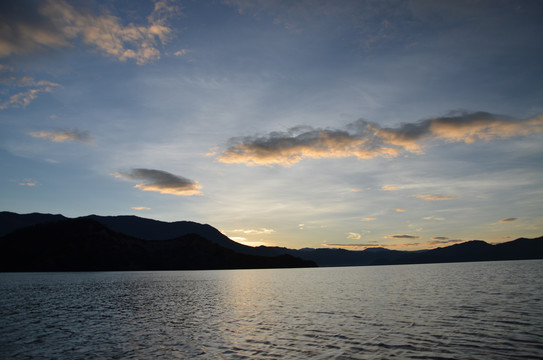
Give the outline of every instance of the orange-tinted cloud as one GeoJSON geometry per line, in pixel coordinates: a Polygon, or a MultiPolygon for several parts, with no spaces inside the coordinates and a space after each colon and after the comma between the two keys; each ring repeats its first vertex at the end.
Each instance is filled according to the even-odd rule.
{"type": "Polygon", "coordinates": [[[114,57],[121,61],[130,59],[135,60],[137,64],[144,64],[160,58],[160,52],[157,47],[158,42],[164,43],[171,35],[172,30],[167,24],[167,19],[180,10],[168,0],[156,1],[152,12],[147,18],[147,25],[136,25],[132,23],[124,25],[120,18],[107,13],[98,15],[91,12],[75,8],[72,2],[61,0],[49,0],[42,2],[38,2],[38,7],[25,6],[25,11],[21,11],[16,5],[6,6],[2,9],[4,13],[0,15],[0,21],[3,25],[3,29],[0,33],[0,57],[6,57],[12,55],[23,55],[48,48],[56,48],[72,46],[73,39],[80,38],[82,42],[95,48],[102,54],[114,57]]]}
{"type": "Polygon", "coordinates": [[[237,233],[241,233],[251,235],[266,235],[271,234],[275,232],[275,230],[266,228],[261,228],[257,229],[235,229],[230,232],[237,233]]]}
{"type": "Polygon", "coordinates": [[[94,140],[87,132],[83,132],[76,130],[60,130],[50,131],[43,130],[39,131],[32,131],[27,134],[33,137],[45,139],[49,140],[53,142],[59,142],[74,141],[81,142],[87,144],[93,144],[94,140]]]}
{"type": "Polygon", "coordinates": [[[140,206],[135,206],[137,207],[132,207],[133,210],[140,211],[145,211],[152,210],[148,207],[140,206]]]}
{"type": "Polygon", "coordinates": [[[32,78],[28,76],[18,78],[14,76],[7,76],[0,80],[0,82],[8,85],[16,90],[5,100],[0,100],[0,111],[12,107],[26,107],[42,93],[51,93],[56,87],[60,87],[60,84],[44,80],[36,81],[32,78]]]}
{"type": "Polygon", "coordinates": [[[508,222],[512,222],[517,220],[517,218],[506,218],[502,219],[498,222],[503,223],[508,222]]]}
{"type": "Polygon", "coordinates": [[[130,181],[142,181],[142,183],[133,186],[144,191],[155,191],[164,194],[169,194],[181,196],[189,196],[202,194],[200,190],[202,187],[198,182],[176,175],[164,171],[151,169],[133,169],[128,172],[118,172],[114,174],[115,177],[130,181]]]}
{"type": "Polygon", "coordinates": [[[382,128],[377,124],[362,120],[350,124],[344,129],[319,129],[303,126],[294,127],[284,132],[275,132],[261,136],[249,136],[230,139],[227,147],[218,154],[217,160],[224,163],[243,163],[249,165],[275,165],[290,166],[304,159],[355,157],[359,159],[369,159],[377,157],[396,157],[404,153],[423,154],[424,142],[435,140],[470,143],[479,140],[487,141],[495,139],[529,134],[543,131],[543,115],[523,120],[481,112],[475,113],[464,113],[448,117],[442,117],[404,124],[394,128],[382,128]]]}
{"type": "Polygon", "coordinates": [[[420,194],[416,195],[412,195],[412,197],[420,198],[421,199],[431,201],[441,201],[452,200],[456,198],[458,198],[454,196],[430,194],[420,194]]]}
{"type": "Polygon", "coordinates": [[[336,248],[346,248],[352,250],[358,250],[362,248],[363,249],[370,247],[375,247],[379,246],[373,243],[357,243],[351,244],[333,243],[331,244],[323,243],[322,246],[336,248]]]}

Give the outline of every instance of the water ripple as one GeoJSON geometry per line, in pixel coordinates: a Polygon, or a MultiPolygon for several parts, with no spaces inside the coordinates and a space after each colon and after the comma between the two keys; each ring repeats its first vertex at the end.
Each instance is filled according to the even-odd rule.
{"type": "Polygon", "coordinates": [[[531,359],[543,357],[543,261],[538,261],[339,268],[227,271],[0,274],[0,319],[0,359],[56,358],[61,359],[141,359],[156,358],[179,359],[373,359],[531,359]]]}

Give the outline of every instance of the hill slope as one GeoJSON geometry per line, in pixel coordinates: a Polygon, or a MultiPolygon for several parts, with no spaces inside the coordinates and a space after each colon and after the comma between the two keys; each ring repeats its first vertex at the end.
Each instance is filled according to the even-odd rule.
{"type": "Polygon", "coordinates": [[[220,246],[196,234],[189,234],[173,239],[161,241],[142,240],[113,231],[97,221],[87,218],[77,218],[39,224],[23,228],[9,234],[0,239],[0,271],[95,271],[118,270],[168,270],[215,269],[271,268],[315,266],[314,262],[301,260],[288,255],[273,257],[263,257],[241,254],[220,246]]]}
{"type": "MultiPolygon", "coordinates": [[[[131,237],[151,241],[168,241],[176,238],[196,235],[212,243],[241,254],[265,257],[271,257],[287,255],[314,262],[320,266],[351,266],[405,264],[473,261],[511,260],[530,259],[543,259],[543,237],[535,239],[520,239],[496,245],[492,245],[482,241],[470,241],[442,248],[420,251],[401,251],[382,249],[369,249],[362,251],[350,251],[342,249],[323,248],[298,250],[281,247],[250,247],[231,240],[215,228],[209,225],[186,221],[166,222],[132,216],[105,216],[92,215],[77,219],[86,219],[98,222],[113,231],[131,237]]],[[[30,225],[43,224],[65,219],[63,215],[40,214],[36,213],[22,215],[9,212],[0,212],[0,237],[30,225]]]]}

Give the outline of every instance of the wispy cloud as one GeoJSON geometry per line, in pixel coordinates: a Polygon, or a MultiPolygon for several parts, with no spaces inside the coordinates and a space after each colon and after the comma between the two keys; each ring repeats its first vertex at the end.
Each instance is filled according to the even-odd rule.
{"type": "Polygon", "coordinates": [[[146,191],[155,191],[164,194],[169,194],[181,196],[189,196],[202,194],[200,190],[203,187],[196,181],[192,180],[160,170],[138,168],[127,172],[117,172],[113,174],[116,178],[118,178],[129,181],[133,181],[142,182],[133,187],[146,191]]]}
{"type": "Polygon", "coordinates": [[[254,235],[266,235],[271,234],[275,232],[275,230],[271,229],[264,228],[261,228],[257,229],[235,229],[230,232],[236,233],[240,233],[254,235]]]}
{"type": "MultiPolygon", "coordinates": [[[[336,243],[330,244],[324,243],[321,245],[327,247],[344,248],[354,250],[363,250],[369,248],[403,249],[409,250],[411,248],[421,248],[430,249],[449,244],[454,244],[464,242],[464,240],[456,239],[449,239],[445,237],[434,237],[431,241],[427,242],[405,243],[392,244],[370,243],[336,243]]],[[[419,237],[409,237],[406,239],[415,239],[419,237]]],[[[401,236],[407,236],[405,235],[398,235],[401,236]]]]}
{"type": "Polygon", "coordinates": [[[397,208],[393,210],[396,212],[406,212],[407,210],[401,208],[397,208]]]}
{"type": "Polygon", "coordinates": [[[30,179],[23,179],[19,181],[18,180],[18,185],[23,186],[29,187],[33,187],[38,185],[38,182],[34,180],[30,179]]]}
{"type": "Polygon", "coordinates": [[[366,217],[361,220],[363,221],[372,221],[376,220],[376,218],[370,217],[366,217]]]}
{"type": "Polygon", "coordinates": [[[350,232],[349,232],[347,236],[348,239],[358,240],[361,239],[362,235],[360,233],[350,232]]]}
{"type": "Polygon", "coordinates": [[[425,217],[422,219],[427,220],[443,221],[446,219],[442,217],[427,216],[429,217],[425,217]]]}
{"type": "Polygon", "coordinates": [[[430,194],[418,194],[416,195],[410,195],[413,197],[425,200],[432,201],[443,201],[452,200],[458,198],[455,196],[444,195],[430,194]]]}
{"type": "Polygon", "coordinates": [[[33,136],[31,137],[46,139],[57,143],[69,141],[81,142],[86,144],[90,144],[94,143],[94,139],[87,132],[75,130],[56,130],[52,131],[43,130],[39,131],[34,131],[28,132],[28,135],[33,136]]]}
{"type": "Polygon", "coordinates": [[[433,247],[446,244],[452,244],[464,242],[464,240],[458,239],[450,239],[442,237],[434,237],[431,241],[425,244],[425,245],[429,247],[433,247]]]}
{"type": "Polygon", "coordinates": [[[151,210],[151,208],[142,206],[138,206],[130,208],[137,211],[146,211],[151,210]]]}
{"type": "Polygon", "coordinates": [[[364,249],[370,247],[377,247],[378,245],[374,243],[354,243],[350,244],[344,243],[346,244],[340,243],[332,243],[330,244],[324,243],[321,245],[326,247],[341,248],[347,248],[353,250],[364,249]]]}
{"type": "Polygon", "coordinates": [[[240,243],[244,245],[255,247],[262,246],[273,246],[263,241],[257,240],[258,241],[249,240],[244,237],[231,237],[229,236],[230,239],[236,242],[240,243]]]}
{"type": "Polygon", "coordinates": [[[410,235],[403,234],[399,235],[392,235],[384,236],[384,238],[393,239],[419,239],[420,237],[421,236],[416,236],[410,235]]]}
{"type": "Polygon", "coordinates": [[[192,52],[191,50],[187,49],[182,49],[180,50],[179,50],[173,53],[173,55],[178,56],[180,57],[192,52]]]}
{"type": "Polygon", "coordinates": [[[383,185],[381,189],[387,191],[393,191],[398,190],[398,187],[397,186],[389,185],[383,185]]]}
{"type": "Polygon", "coordinates": [[[498,221],[501,223],[512,222],[517,220],[517,218],[505,218],[498,221]]]}
{"type": "Polygon", "coordinates": [[[543,131],[543,115],[523,120],[482,112],[456,114],[448,117],[440,117],[401,125],[395,128],[382,128],[377,124],[362,120],[349,124],[343,129],[317,129],[306,126],[297,126],[282,132],[274,132],[261,136],[250,136],[231,138],[226,148],[217,155],[217,160],[224,163],[243,163],[249,165],[273,165],[290,166],[304,159],[355,157],[359,159],[369,159],[377,157],[396,157],[404,153],[422,154],[424,149],[423,142],[433,140],[472,143],[479,140],[486,141],[534,133],[543,131]]]}
{"type": "Polygon", "coordinates": [[[38,2],[39,6],[35,8],[27,3],[24,11],[20,10],[15,3],[3,7],[3,13],[0,18],[4,30],[0,32],[0,57],[6,57],[12,55],[23,55],[47,48],[56,48],[73,46],[73,39],[80,38],[84,44],[92,46],[102,54],[116,58],[121,61],[131,59],[140,65],[160,59],[160,52],[157,47],[158,42],[165,43],[172,34],[172,30],[167,23],[169,18],[179,12],[179,8],[171,2],[166,0],[155,1],[154,8],[145,25],[123,24],[121,19],[111,14],[94,14],[89,11],[75,8],[72,3],[62,0],[49,0],[44,2],[38,2]]]}
{"type": "Polygon", "coordinates": [[[60,87],[61,85],[53,82],[44,80],[36,81],[31,77],[26,76],[19,78],[15,76],[7,76],[0,78],[0,83],[16,91],[6,91],[11,93],[8,98],[0,101],[0,111],[12,107],[26,107],[42,93],[48,93],[53,91],[55,87],[60,87]]]}

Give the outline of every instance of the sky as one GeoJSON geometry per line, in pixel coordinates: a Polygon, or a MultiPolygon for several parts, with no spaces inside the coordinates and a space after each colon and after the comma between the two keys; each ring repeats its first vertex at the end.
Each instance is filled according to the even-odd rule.
{"type": "Polygon", "coordinates": [[[90,215],[134,215],[164,221],[188,220],[212,225],[234,240],[252,246],[329,247],[361,250],[370,247],[411,250],[440,247],[474,239],[497,243],[523,237],[543,236],[543,2],[538,0],[370,1],[348,0],[221,0],[211,1],[121,0],[114,1],[10,0],[0,2],[0,211],[58,213],[71,217],[90,215]]]}

